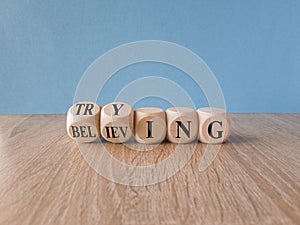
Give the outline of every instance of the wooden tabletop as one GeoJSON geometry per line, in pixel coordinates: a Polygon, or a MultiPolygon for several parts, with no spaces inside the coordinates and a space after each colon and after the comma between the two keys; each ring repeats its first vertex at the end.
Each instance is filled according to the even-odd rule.
{"type": "MultiPolygon", "coordinates": [[[[76,143],[67,137],[65,129],[65,115],[0,115],[0,224],[105,224],[141,225],[146,224],[186,224],[190,225],[207,224],[300,224],[300,114],[243,114],[241,115],[232,115],[232,134],[227,143],[222,145],[217,152],[207,152],[207,145],[199,143],[185,166],[173,176],[158,183],[139,187],[119,184],[101,176],[86,162],[76,143]]],[[[136,151],[119,144],[107,144],[107,150],[113,157],[130,165],[154,164],[167,158],[177,146],[170,143],[164,143],[151,151],[136,151]]],[[[181,152],[183,158],[195,144],[187,144],[181,152]]],[[[113,167],[102,162],[102,166],[114,171],[113,167]]],[[[130,176],[125,173],[124,177],[130,180],[130,176]]],[[[93,157],[96,163],[99,158],[93,157]]],[[[176,162],[172,165],[176,168],[176,162]]]]}

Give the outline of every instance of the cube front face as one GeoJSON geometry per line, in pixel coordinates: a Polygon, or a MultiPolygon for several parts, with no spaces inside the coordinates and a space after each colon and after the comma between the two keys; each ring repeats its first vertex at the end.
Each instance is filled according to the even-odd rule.
{"type": "Polygon", "coordinates": [[[110,142],[115,143],[123,143],[129,140],[133,137],[133,133],[134,129],[133,130],[134,113],[132,108],[129,104],[121,102],[114,102],[104,106],[101,112],[100,127],[101,134],[104,139],[110,142]]]}
{"type": "Polygon", "coordinates": [[[196,111],[190,108],[170,108],[166,110],[167,120],[167,140],[174,143],[189,143],[193,141],[197,138],[199,124],[198,123],[198,119],[196,111]]]}
{"type": "Polygon", "coordinates": [[[225,111],[221,109],[213,108],[201,108],[197,110],[197,112],[199,119],[199,133],[198,137],[199,141],[203,143],[216,144],[220,144],[226,141],[228,138],[230,134],[230,121],[229,114],[225,111]]]}
{"type": "Polygon", "coordinates": [[[100,136],[99,129],[96,127],[97,121],[93,122],[95,123],[90,123],[86,121],[81,121],[83,122],[76,122],[69,126],[68,131],[69,136],[71,136],[71,138],[75,139],[79,142],[93,142],[100,138],[100,136]]]}
{"type": "Polygon", "coordinates": [[[79,142],[94,142],[100,138],[100,124],[99,126],[100,118],[100,113],[101,109],[100,106],[95,103],[91,102],[79,102],[70,107],[67,117],[67,132],[69,136],[79,142]]]}
{"type": "Polygon", "coordinates": [[[161,142],[165,139],[167,127],[166,126],[166,117],[165,113],[162,109],[156,108],[140,108],[135,111],[135,137],[136,141],[140,143],[151,144],[156,144],[161,142]]]}

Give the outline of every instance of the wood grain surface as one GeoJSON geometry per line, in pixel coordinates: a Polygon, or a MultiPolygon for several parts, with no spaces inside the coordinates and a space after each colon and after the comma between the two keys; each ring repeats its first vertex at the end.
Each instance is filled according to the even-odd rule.
{"type": "MultiPolygon", "coordinates": [[[[190,225],[207,224],[300,224],[300,115],[290,114],[285,115],[271,114],[243,114],[241,115],[232,115],[232,133],[227,143],[222,145],[215,159],[207,169],[200,172],[199,166],[203,161],[204,150],[206,145],[199,143],[189,162],[177,173],[165,181],[155,184],[142,187],[127,186],[109,181],[96,173],[83,158],[76,143],[66,135],[65,115],[0,115],[0,225],[13,224],[125,224],[186,224],[190,225]]],[[[124,145],[110,144],[108,150],[114,157],[133,165],[144,163],[154,163],[168,156],[174,150],[174,144],[164,143],[154,150],[145,152],[130,150],[124,145]]],[[[187,152],[190,147],[186,145],[187,152]]]]}

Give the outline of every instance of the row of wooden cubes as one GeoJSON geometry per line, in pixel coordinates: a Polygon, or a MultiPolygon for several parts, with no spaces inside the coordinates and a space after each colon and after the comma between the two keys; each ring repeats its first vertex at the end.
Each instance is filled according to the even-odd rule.
{"type": "Polygon", "coordinates": [[[228,113],[225,110],[216,108],[201,108],[196,111],[193,109],[180,107],[170,108],[165,111],[159,108],[141,108],[134,110],[129,104],[121,102],[115,102],[105,105],[102,109],[98,104],[91,102],[80,102],[70,107],[67,117],[67,132],[69,136],[79,142],[93,142],[102,137],[106,140],[113,143],[123,143],[128,141],[134,137],[137,142],[148,144],[161,143],[165,138],[169,141],[175,143],[188,143],[197,139],[201,142],[206,143],[223,143],[228,138],[230,131],[230,122],[228,113]]]}

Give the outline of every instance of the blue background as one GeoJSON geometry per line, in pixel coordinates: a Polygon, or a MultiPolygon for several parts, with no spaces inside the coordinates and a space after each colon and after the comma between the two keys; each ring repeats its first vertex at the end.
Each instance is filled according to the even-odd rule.
{"type": "MultiPolygon", "coordinates": [[[[98,57],[112,48],[124,43],[147,39],[171,41],[189,48],[197,54],[210,66],[222,87],[228,110],[234,113],[300,113],[300,1],[259,1],[139,1],[61,1],[57,0],[47,1],[28,1],[0,0],[0,113],[65,113],[72,103],[77,84],[87,67],[98,57]]],[[[124,75],[113,79],[111,92],[105,92],[100,98],[101,104],[109,101],[116,92],[125,84],[142,72],[148,75],[159,74],[171,78],[185,87],[193,86],[185,75],[171,69],[157,65],[147,64],[148,65],[129,68],[124,75]]],[[[200,96],[198,100],[201,101],[201,95],[195,88],[188,88],[189,95],[200,96]]],[[[157,104],[166,107],[165,102],[158,100],[157,104]]]]}

